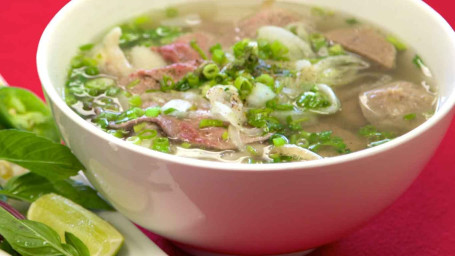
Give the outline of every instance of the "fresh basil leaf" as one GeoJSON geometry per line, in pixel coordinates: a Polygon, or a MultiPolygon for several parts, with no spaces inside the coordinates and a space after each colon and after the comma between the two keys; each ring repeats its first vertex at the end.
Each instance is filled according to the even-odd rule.
{"type": "Polygon", "coordinates": [[[60,137],[50,111],[47,105],[33,93],[25,89],[14,87],[0,87],[0,122],[4,127],[17,129],[34,132],[36,134],[40,136],[46,137],[56,142],[60,142],[60,137]]]}
{"type": "Polygon", "coordinates": [[[12,256],[20,256],[17,252],[13,250],[9,243],[5,240],[4,240],[0,242],[0,250],[1,250],[11,255],[12,256]]]}
{"type": "Polygon", "coordinates": [[[108,203],[98,196],[98,194],[94,189],[79,182],[69,179],[61,180],[52,182],[43,177],[33,173],[28,173],[14,177],[7,182],[2,190],[0,190],[0,195],[4,195],[15,199],[30,202],[34,201],[43,195],[51,193],[59,194],[81,205],[86,208],[97,210],[112,210],[112,207],[108,203]]]}
{"type": "Polygon", "coordinates": [[[0,195],[4,195],[9,197],[15,199],[23,201],[32,202],[40,197],[45,194],[51,193],[55,193],[54,185],[49,181],[45,178],[34,173],[27,173],[22,175],[13,177],[7,182],[2,190],[0,190],[0,195]]]}
{"type": "Polygon", "coordinates": [[[88,249],[86,245],[77,237],[73,234],[69,232],[65,232],[65,240],[67,244],[73,246],[76,250],[79,256],[90,256],[89,250],[88,249]]]}
{"type": "Polygon", "coordinates": [[[56,181],[53,184],[56,193],[61,195],[86,208],[94,210],[114,210],[106,201],[99,197],[98,193],[94,189],[79,182],[69,179],[64,180],[56,181]]]}
{"type": "Polygon", "coordinates": [[[0,130],[0,159],[14,163],[27,169],[32,172],[44,177],[51,181],[61,180],[76,175],[78,171],[85,168],[66,146],[51,141],[47,139],[28,132],[16,130],[0,130]]]}
{"type": "Polygon", "coordinates": [[[9,243],[13,249],[23,256],[77,256],[77,254],[70,252],[63,247],[59,236],[56,232],[45,224],[28,220],[18,220],[4,209],[0,207],[0,233],[9,243]]]}

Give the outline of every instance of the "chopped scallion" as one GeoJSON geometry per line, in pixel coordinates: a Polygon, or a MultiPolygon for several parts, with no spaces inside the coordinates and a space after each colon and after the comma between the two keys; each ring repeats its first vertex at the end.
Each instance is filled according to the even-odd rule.
{"type": "Polygon", "coordinates": [[[208,60],[208,57],[207,56],[197,43],[195,40],[193,40],[190,42],[190,46],[197,52],[198,52],[198,53],[203,60],[208,60]]]}
{"type": "Polygon", "coordinates": [[[403,51],[407,50],[407,46],[397,38],[393,36],[390,35],[386,37],[387,41],[394,45],[395,48],[399,51],[403,51]]]}
{"type": "Polygon", "coordinates": [[[226,126],[224,122],[222,120],[208,119],[202,119],[199,124],[199,128],[204,129],[202,128],[213,127],[224,127],[226,126]]]}

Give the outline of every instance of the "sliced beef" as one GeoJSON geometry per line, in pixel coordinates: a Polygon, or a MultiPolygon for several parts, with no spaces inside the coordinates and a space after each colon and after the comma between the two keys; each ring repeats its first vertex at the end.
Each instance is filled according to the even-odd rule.
{"type": "Polygon", "coordinates": [[[176,39],[173,43],[166,45],[158,47],[152,47],[152,49],[160,54],[169,64],[176,63],[188,62],[197,60],[201,61],[203,59],[197,51],[191,47],[190,43],[194,40],[201,49],[207,56],[211,56],[209,51],[210,47],[216,44],[214,36],[208,33],[204,32],[195,32],[191,33],[185,34],[176,39]]]}
{"type": "Polygon", "coordinates": [[[165,67],[146,70],[139,70],[131,74],[125,79],[121,82],[124,86],[129,92],[137,94],[141,94],[149,90],[159,90],[161,86],[160,83],[164,76],[168,76],[173,79],[174,83],[180,80],[188,73],[194,71],[198,68],[201,63],[198,61],[191,61],[193,62],[180,63],[176,63],[165,67]],[[134,84],[136,80],[139,80],[140,83],[134,84]],[[132,83],[134,86],[127,86],[132,83]]]}
{"type": "Polygon", "coordinates": [[[342,45],[344,48],[368,58],[376,62],[387,69],[391,69],[395,66],[396,56],[396,48],[389,42],[388,42],[384,36],[375,30],[368,28],[344,28],[342,29],[338,29],[325,33],[325,36],[330,40],[342,45]]]}
{"type": "Polygon", "coordinates": [[[189,43],[174,43],[167,45],[163,46],[154,48],[154,50],[158,52],[168,63],[173,63],[186,62],[198,60],[202,59],[199,53],[192,48],[189,43]]]}
{"type": "Polygon", "coordinates": [[[301,20],[301,17],[297,14],[293,12],[286,10],[278,8],[267,8],[258,12],[252,16],[246,18],[239,21],[237,25],[239,32],[239,37],[241,38],[246,37],[250,38],[254,38],[258,29],[263,26],[274,26],[283,27],[291,23],[296,22],[301,20]]]}
{"type": "MultiPolygon", "coordinates": [[[[228,130],[222,127],[212,127],[200,129],[199,126],[200,120],[204,118],[200,116],[198,118],[186,119],[179,119],[175,117],[162,115],[155,118],[144,117],[117,125],[111,123],[110,127],[116,129],[129,129],[138,123],[149,122],[156,123],[169,138],[180,141],[187,142],[195,146],[212,149],[225,150],[236,149],[236,147],[229,139],[226,141],[222,139],[222,134],[228,130]]],[[[263,141],[268,139],[270,135],[255,137],[250,137],[242,134],[242,141],[246,144],[263,141]]]]}
{"type": "Polygon", "coordinates": [[[174,41],[174,43],[179,43],[190,44],[190,42],[194,40],[203,51],[207,54],[209,54],[209,51],[210,47],[211,47],[217,43],[216,39],[213,35],[206,32],[198,31],[199,32],[188,33],[181,36],[174,41]]]}
{"type": "Polygon", "coordinates": [[[431,94],[422,86],[403,81],[399,81],[384,85],[374,89],[361,93],[359,99],[363,114],[368,121],[379,129],[387,131],[391,131],[404,132],[414,128],[426,120],[425,114],[434,110],[434,106],[435,96],[431,94]],[[405,120],[404,116],[409,114],[416,114],[416,118],[412,120],[405,120]]]}

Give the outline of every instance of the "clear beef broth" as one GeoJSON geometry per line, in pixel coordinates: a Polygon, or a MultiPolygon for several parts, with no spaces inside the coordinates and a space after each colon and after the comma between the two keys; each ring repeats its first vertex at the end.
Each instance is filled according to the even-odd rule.
{"type": "Polygon", "coordinates": [[[66,98],[69,105],[85,119],[114,136],[151,149],[181,156],[214,161],[248,163],[271,163],[309,160],[346,154],[385,143],[411,130],[429,118],[437,106],[437,90],[428,69],[412,48],[387,32],[354,17],[322,8],[269,2],[262,5],[238,7],[238,3],[231,5],[225,3],[209,2],[176,6],[165,10],[155,10],[121,26],[119,31],[110,30],[105,37],[91,45],[82,46],[80,54],[73,59],[67,85],[66,98]],[[355,30],[359,33],[379,35],[397,50],[395,66],[391,68],[358,49],[353,50],[340,39],[328,39],[331,32],[340,29],[355,30]],[[276,33],[290,39],[298,47],[283,41],[276,33]],[[218,43],[222,45],[216,49],[208,49],[218,43]],[[261,97],[270,97],[269,101],[261,101],[261,97]],[[289,19],[293,25],[282,24],[289,19]],[[303,55],[296,60],[294,53],[303,55]],[[268,16],[267,9],[276,16],[268,16]],[[237,53],[239,49],[249,54],[237,53]],[[386,107],[401,102],[395,107],[386,107]]]}

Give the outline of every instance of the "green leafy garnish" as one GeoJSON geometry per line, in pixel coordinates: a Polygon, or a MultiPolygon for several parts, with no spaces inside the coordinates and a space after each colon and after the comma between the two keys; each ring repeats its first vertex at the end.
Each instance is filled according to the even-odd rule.
{"type": "Polygon", "coordinates": [[[411,121],[416,119],[417,115],[415,113],[411,113],[409,114],[408,114],[404,116],[403,117],[404,120],[411,121]]]}
{"type": "Polygon", "coordinates": [[[54,141],[58,142],[61,140],[50,110],[47,105],[39,99],[36,95],[29,91],[24,89],[13,87],[0,87],[0,125],[1,125],[7,128],[13,128],[33,132],[37,134],[48,138],[54,141]]]}
{"type": "Polygon", "coordinates": [[[67,244],[73,246],[76,250],[79,256],[90,256],[90,254],[89,250],[85,244],[77,237],[73,234],[69,232],[65,232],[65,240],[67,244]]]}
{"type": "Polygon", "coordinates": [[[152,149],[158,151],[166,153],[169,153],[170,151],[170,143],[168,138],[163,137],[159,137],[159,138],[154,139],[152,145],[152,149]]]}
{"type": "Polygon", "coordinates": [[[79,240],[77,247],[78,249],[73,245],[76,239],[65,244],[62,242],[58,233],[45,224],[28,220],[21,220],[17,219],[0,206],[0,233],[8,242],[13,249],[23,256],[47,256],[51,255],[74,256],[85,256],[89,254],[80,254],[80,252],[84,253],[84,249],[82,249],[85,245],[79,240]]]}
{"type": "Polygon", "coordinates": [[[226,125],[222,120],[208,119],[202,119],[199,124],[199,128],[201,129],[209,127],[225,127],[226,125]]]}
{"type": "Polygon", "coordinates": [[[341,137],[333,136],[333,131],[326,131],[314,133],[309,133],[304,131],[300,131],[296,139],[305,139],[307,142],[307,148],[317,153],[322,147],[327,147],[332,148],[339,153],[343,154],[350,153],[350,150],[349,150],[341,137]]]}
{"type": "Polygon", "coordinates": [[[190,45],[200,56],[203,60],[207,60],[208,58],[206,54],[204,52],[200,47],[196,41],[197,40],[192,40],[190,43],[190,45]]]}
{"type": "Polygon", "coordinates": [[[413,57],[413,62],[418,68],[423,69],[421,68],[425,67],[425,65],[422,59],[419,55],[415,55],[414,59],[413,57]]]}
{"type": "Polygon", "coordinates": [[[372,147],[380,145],[392,140],[392,139],[396,137],[394,133],[390,132],[381,132],[377,130],[377,128],[371,125],[369,125],[362,127],[359,131],[359,135],[360,135],[368,139],[368,147],[372,147]]]}
{"type": "Polygon", "coordinates": [[[11,198],[31,203],[43,195],[51,193],[59,194],[85,207],[86,208],[100,210],[112,210],[112,207],[99,197],[96,191],[89,187],[79,182],[69,179],[54,181],[50,181],[34,173],[29,173],[11,178],[4,186],[3,190],[0,190],[0,194],[6,195],[11,198]]]}
{"type": "Polygon", "coordinates": [[[311,34],[309,38],[312,46],[315,51],[318,52],[321,48],[326,47],[328,47],[329,43],[323,35],[315,33],[316,34],[311,34]]]}
{"type": "Polygon", "coordinates": [[[392,44],[393,44],[395,48],[399,51],[403,51],[407,50],[407,46],[402,41],[397,38],[393,36],[390,35],[386,37],[387,41],[388,41],[392,44]]]}
{"type": "Polygon", "coordinates": [[[0,159],[17,164],[51,181],[66,179],[77,174],[79,170],[84,170],[85,168],[66,146],[51,141],[45,138],[41,137],[29,132],[14,130],[0,130],[0,159]]]}
{"type": "Polygon", "coordinates": [[[359,24],[360,22],[355,18],[350,18],[345,20],[347,24],[352,25],[359,24]]]}
{"type": "Polygon", "coordinates": [[[325,98],[327,97],[320,93],[316,86],[311,89],[312,90],[302,93],[297,99],[296,104],[300,107],[307,109],[317,109],[324,108],[330,106],[331,102],[325,98]]]}
{"type": "Polygon", "coordinates": [[[148,46],[157,46],[170,43],[176,38],[182,34],[181,28],[175,27],[160,26],[156,28],[150,29],[146,29],[141,26],[141,24],[137,24],[133,22],[134,23],[125,24],[121,26],[122,32],[120,39],[120,47],[125,49],[130,48],[137,45],[148,46]]]}
{"type": "Polygon", "coordinates": [[[178,9],[170,7],[166,8],[165,11],[166,17],[171,18],[176,17],[180,14],[179,13],[178,9]]]}

